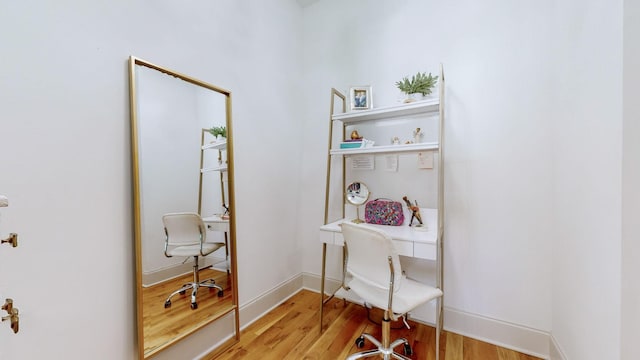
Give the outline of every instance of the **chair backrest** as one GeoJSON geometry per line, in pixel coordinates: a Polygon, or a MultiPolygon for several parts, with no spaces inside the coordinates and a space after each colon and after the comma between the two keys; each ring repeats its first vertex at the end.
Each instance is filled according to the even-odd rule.
{"type": "Polygon", "coordinates": [[[169,213],[164,215],[162,219],[164,226],[166,235],[165,246],[165,251],[168,246],[201,245],[199,244],[206,242],[206,228],[200,215],[196,213],[186,212],[180,213],[169,213]]]}
{"type": "Polygon", "coordinates": [[[369,284],[380,288],[388,290],[391,278],[390,268],[388,259],[391,257],[394,271],[394,291],[398,290],[401,284],[402,270],[397,252],[389,235],[381,231],[362,225],[346,222],[342,224],[342,232],[347,250],[347,272],[356,278],[369,284]]]}

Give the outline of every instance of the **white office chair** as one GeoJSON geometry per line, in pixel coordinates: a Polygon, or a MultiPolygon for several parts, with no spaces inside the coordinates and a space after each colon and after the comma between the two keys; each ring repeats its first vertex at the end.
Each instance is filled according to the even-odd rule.
{"type": "Polygon", "coordinates": [[[210,243],[206,242],[206,228],[200,216],[196,213],[168,213],[162,217],[166,235],[164,252],[166,257],[181,256],[194,256],[193,275],[193,282],[184,284],[181,288],[172,293],[165,301],[164,305],[165,309],[171,306],[171,299],[174,295],[179,294],[184,295],[188,289],[192,289],[191,296],[191,309],[197,309],[196,295],[199,287],[206,287],[212,289],[218,289],[218,296],[221,297],[224,295],[222,287],[216,284],[214,279],[199,280],[199,273],[198,260],[199,256],[206,256],[226,245],[222,242],[210,243]]]}
{"type": "MultiPolygon", "coordinates": [[[[352,360],[368,357],[382,355],[385,360],[393,358],[406,360],[410,358],[394,352],[395,347],[404,344],[404,355],[412,356],[412,350],[408,341],[403,338],[390,342],[390,323],[420,305],[444,295],[440,289],[406,278],[402,273],[399,257],[389,236],[384,232],[361,225],[345,222],[341,226],[346,248],[345,269],[347,274],[351,275],[351,279],[345,284],[348,289],[354,292],[368,304],[385,311],[382,321],[382,342],[379,341],[369,334],[363,333],[356,341],[356,345],[360,348],[364,346],[364,340],[368,339],[378,348],[350,355],[347,359],[352,360]]],[[[436,343],[436,354],[439,347],[436,343]]],[[[439,322],[439,315],[435,317],[439,322]]]]}

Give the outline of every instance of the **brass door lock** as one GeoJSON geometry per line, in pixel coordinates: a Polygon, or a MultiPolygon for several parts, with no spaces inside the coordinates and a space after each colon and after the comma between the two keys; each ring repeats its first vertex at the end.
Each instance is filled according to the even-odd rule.
{"type": "Polygon", "coordinates": [[[3,240],[0,241],[0,244],[7,243],[11,244],[14,248],[18,246],[18,234],[16,233],[10,233],[9,237],[7,239],[3,240]]]}
{"type": "Polygon", "coordinates": [[[10,320],[10,326],[14,333],[18,333],[19,329],[19,310],[13,307],[13,299],[6,299],[4,305],[2,305],[1,309],[7,311],[8,315],[1,318],[2,322],[10,320]]]}

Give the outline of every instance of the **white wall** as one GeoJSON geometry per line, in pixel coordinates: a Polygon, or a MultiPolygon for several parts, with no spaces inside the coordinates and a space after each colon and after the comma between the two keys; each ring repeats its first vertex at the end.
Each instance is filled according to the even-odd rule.
{"type": "MultiPolygon", "coordinates": [[[[26,358],[83,359],[135,359],[135,332],[128,85],[127,61],[130,54],[232,90],[237,169],[238,253],[240,305],[244,304],[300,272],[301,261],[296,254],[295,239],[282,229],[295,229],[300,153],[301,133],[299,81],[301,73],[300,7],[292,0],[190,2],[117,0],[106,2],[63,1],[55,3],[37,0],[24,2],[3,2],[0,6],[0,53],[0,137],[12,139],[12,153],[0,153],[0,167],[16,169],[11,176],[0,176],[0,193],[19,194],[12,198],[14,209],[24,206],[30,210],[20,219],[12,219],[12,228],[28,229],[29,238],[42,243],[36,254],[46,261],[24,271],[41,280],[42,309],[19,309],[32,315],[21,326],[25,334],[31,326],[46,329],[37,346],[25,347],[26,358]],[[69,306],[61,306],[61,299],[67,299],[69,306]]],[[[172,348],[185,358],[195,357],[213,343],[211,338],[201,337],[192,347],[183,343],[172,348]]]]}
{"type": "Polygon", "coordinates": [[[566,1],[557,4],[554,10],[556,35],[553,44],[555,86],[553,90],[554,110],[552,120],[554,197],[553,217],[554,221],[553,244],[553,270],[552,335],[565,359],[619,359],[620,317],[621,187],[622,123],[622,1],[590,1],[578,3],[566,1]]]}
{"type": "MultiPolygon", "coordinates": [[[[545,331],[551,330],[550,248],[551,212],[551,144],[548,99],[551,83],[548,73],[552,66],[544,57],[548,50],[547,2],[524,4],[505,1],[444,3],[433,1],[350,1],[324,0],[305,9],[305,82],[315,84],[310,90],[309,114],[305,122],[305,164],[302,177],[305,188],[324,189],[329,91],[332,86],[344,91],[353,85],[373,85],[374,106],[392,105],[401,97],[393,82],[418,71],[437,72],[443,62],[447,84],[445,196],[446,200],[445,287],[445,308],[545,331]]],[[[321,247],[317,239],[317,227],[322,222],[324,194],[320,190],[310,195],[299,226],[305,245],[305,272],[319,273],[321,247]]],[[[335,263],[329,275],[336,276],[338,269],[335,263]]]]}
{"type": "Polygon", "coordinates": [[[640,2],[625,0],[624,5],[624,42],[623,117],[622,202],[622,267],[621,330],[621,359],[632,360],[640,358],[640,348],[637,344],[637,337],[640,332],[640,283],[637,278],[640,273],[640,244],[638,240],[640,236],[640,192],[637,187],[640,182],[640,126],[638,120],[640,116],[640,103],[638,99],[640,79],[640,43],[639,39],[640,31],[640,24],[637,20],[640,15],[640,2]]]}
{"type": "Polygon", "coordinates": [[[138,154],[139,160],[142,262],[143,274],[148,273],[183,262],[184,258],[167,258],[162,251],[165,235],[162,222],[162,215],[172,212],[197,212],[198,196],[198,173],[200,166],[200,124],[197,117],[197,106],[196,87],[192,84],[145,67],[137,66],[138,138],[138,154]]]}

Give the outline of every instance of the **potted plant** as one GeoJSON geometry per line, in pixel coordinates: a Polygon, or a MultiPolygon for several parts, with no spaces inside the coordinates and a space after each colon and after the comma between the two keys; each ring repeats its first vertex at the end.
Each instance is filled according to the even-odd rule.
{"type": "Polygon", "coordinates": [[[410,102],[415,101],[415,95],[420,94],[424,97],[425,96],[431,94],[433,87],[437,84],[438,76],[433,76],[430,72],[427,76],[427,74],[423,72],[418,72],[417,74],[412,76],[411,79],[405,77],[400,81],[395,84],[398,88],[400,90],[410,97],[404,102],[410,102]]]}
{"type": "Polygon", "coordinates": [[[221,126],[217,127],[213,127],[208,130],[214,137],[219,138],[226,138],[226,127],[224,126],[221,126]]]}

